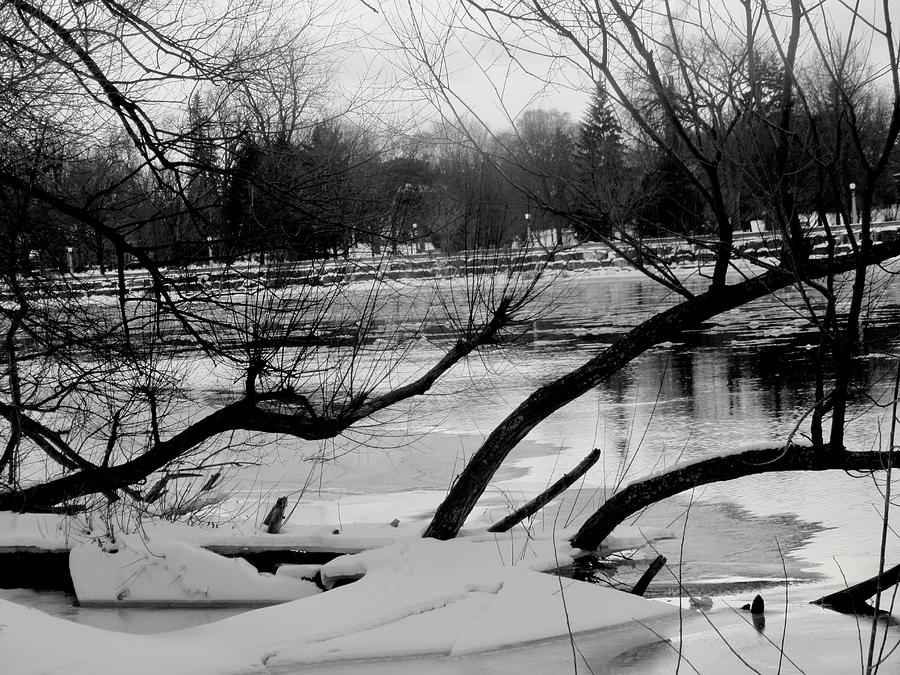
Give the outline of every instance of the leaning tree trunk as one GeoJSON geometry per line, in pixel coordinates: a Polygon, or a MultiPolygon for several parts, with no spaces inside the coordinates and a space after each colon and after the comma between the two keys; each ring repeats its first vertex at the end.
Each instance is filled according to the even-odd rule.
{"type": "MultiPolygon", "coordinates": [[[[535,391],[496,427],[469,461],[438,508],[423,536],[449,540],[456,536],[499,467],[516,445],[541,421],[618,371],[632,360],[659,342],[676,339],[682,331],[699,327],[705,320],[770,294],[804,278],[814,278],[853,269],[859,264],[856,255],[849,254],[831,261],[811,261],[800,270],[774,269],[756,277],[698,295],[652,317],[628,332],[585,364],[535,391]]],[[[882,262],[900,254],[900,240],[877,245],[870,249],[864,261],[868,264],[882,262]]]]}
{"type": "Polygon", "coordinates": [[[875,451],[853,452],[839,448],[790,445],[734,452],[674,466],[665,472],[632,483],[611,497],[593,514],[588,518],[571,540],[573,547],[585,550],[596,550],[613,529],[631,515],[661,500],[698,486],[762,473],[786,471],[814,471],[837,470],[871,471],[886,469],[890,459],[888,454],[875,451]]]}

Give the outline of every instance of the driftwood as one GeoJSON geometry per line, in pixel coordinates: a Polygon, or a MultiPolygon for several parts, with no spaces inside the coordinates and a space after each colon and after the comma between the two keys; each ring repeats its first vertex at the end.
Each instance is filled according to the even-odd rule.
{"type": "Polygon", "coordinates": [[[595,448],[574,468],[568,473],[564,475],[543,492],[490,527],[488,531],[494,533],[501,533],[507,531],[520,522],[533,515],[569,487],[589,470],[599,459],[601,451],[595,448]]]}
{"type": "Polygon", "coordinates": [[[275,504],[270,510],[262,524],[267,527],[266,532],[272,534],[277,534],[280,530],[284,520],[287,506],[287,496],[282,496],[277,499],[275,504]]]}
{"type": "Polygon", "coordinates": [[[215,486],[222,474],[222,472],[218,471],[210,477],[204,485],[200,489],[200,491],[209,491],[215,486]]]}
{"type": "Polygon", "coordinates": [[[149,504],[158,500],[167,490],[166,486],[168,481],[168,476],[163,476],[146,494],[143,498],[144,502],[149,504]]]}
{"type": "MultiPolygon", "coordinates": [[[[880,574],[842,590],[815,600],[812,604],[817,604],[842,613],[860,615],[871,615],[876,611],[866,600],[900,582],[900,565],[896,565],[880,574]]],[[[890,614],[884,610],[880,610],[879,614],[890,614]]]]}
{"type": "Polygon", "coordinates": [[[643,596],[652,580],[665,564],[667,560],[663,555],[658,555],[650,565],[632,589],[631,593],[635,595],[643,596]]]}

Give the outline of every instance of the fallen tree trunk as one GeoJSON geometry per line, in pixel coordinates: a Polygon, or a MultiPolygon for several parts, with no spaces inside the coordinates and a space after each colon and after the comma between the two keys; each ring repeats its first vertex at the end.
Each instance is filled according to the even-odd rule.
{"type": "Polygon", "coordinates": [[[494,533],[501,533],[507,531],[520,522],[533,515],[569,487],[589,470],[599,459],[601,451],[595,448],[571,471],[564,475],[546,490],[489,528],[488,531],[494,533]]]}
{"type": "Polygon", "coordinates": [[[874,471],[887,469],[889,454],[879,452],[854,452],[825,445],[817,447],[791,445],[743,450],[676,465],[661,473],[633,482],[611,497],[587,519],[571,541],[573,546],[585,550],[596,550],[613,529],[631,515],[656,502],[698,486],[764,473],[786,471],[820,471],[833,470],[856,471],[874,471]]]}
{"type": "MultiPolygon", "coordinates": [[[[876,594],[883,591],[900,582],[900,564],[880,574],[837,592],[815,600],[812,604],[817,604],[842,613],[860,615],[871,615],[875,613],[875,608],[869,605],[867,601],[876,594]]],[[[887,615],[887,611],[882,610],[887,615]]]]}
{"type": "Polygon", "coordinates": [[[657,555],[650,565],[632,589],[631,593],[635,595],[643,596],[652,580],[667,562],[667,559],[661,555],[657,555]]]}

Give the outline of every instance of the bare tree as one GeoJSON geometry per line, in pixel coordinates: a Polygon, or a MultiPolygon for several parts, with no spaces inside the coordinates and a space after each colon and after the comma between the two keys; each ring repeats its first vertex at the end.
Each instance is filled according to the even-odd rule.
{"type": "MultiPolygon", "coordinates": [[[[572,541],[591,549],[631,510],[696,484],[773,470],[876,469],[884,465],[882,455],[848,450],[843,442],[851,385],[850,359],[859,347],[861,307],[874,289],[867,284],[867,271],[900,254],[898,242],[876,242],[872,228],[873,196],[892,158],[900,127],[897,44],[890,3],[882,2],[873,17],[845,7],[834,17],[825,7],[794,0],[779,14],[766,2],[741,2],[741,14],[733,15],[715,3],[701,1],[679,4],[612,1],[603,7],[576,2],[516,2],[486,4],[469,0],[459,23],[474,41],[490,41],[503,46],[513,62],[532,72],[535,54],[579,68],[584,82],[602,83],[625,120],[631,147],[647,147],[660,154],[701,199],[696,228],[686,230],[664,221],[654,224],[659,236],[680,236],[687,246],[708,251],[713,263],[704,292],[693,291],[656,246],[633,231],[622,214],[613,234],[603,240],[649,277],[680,295],[682,302],[647,319],[577,369],[539,387],[495,427],[461,473],[425,533],[428,537],[453,538],[509,452],[542,420],[615,373],[658,342],[677,339],[684,330],[698,330],[704,321],[786,287],[797,289],[802,303],[794,308],[822,330],[816,400],[809,401],[811,449],[794,443],[791,432],[783,445],[751,455],[731,454],[674,470],[672,475],[640,482],[599,509],[572,541]],[[768,218],[774,250],[760,257],[738,243],[743,201],[768,218]],[[830,83],[846,139],[839,139],[815,106],[809,73],[818,62],[826,65],[815,73],[830,83]],[[876,41],[884,57],[877,68],[851,76],[847,68],[856,40],[876,41]],[[846,186],[856,183],[859,222],[850,223],[846,186]],[[849,153],[860,170],[858,177],[849,177],[839,157],[849,153]],[[837,219],[826,207],[825,195],[843,195],[837,219]],[[844,42],[834,41],[836,21],[852,27],[844,42]],[[819,188],[803,202],[811,171],[819,188]],[[878,135],[866,133],[872,117],[877,118],[878,135]],[[827,242],[825,253],[811,254],[819,242],[827,242]],[[882,101],[878,114],[870,113],[873,100],[882,101]],[[849,292],[840,280],[850,273],[849,292]]],[[[424,38],[403,40],[420,80],[445,101],[444,111],[461,109],[439,52],[447,42],[424,38]]],[[[584,225],[584,215],[556,207],[560,214],[584,225]]],[[[541,200],[540,192],[520,184],[534,200],[541,200]]],[[[419,18],[411,23],[421,33],[427,22],[419,18]]],[[[607,205],[596,204],[597,214],[611,212],[607,205]]]]}
{"type": "MultiPolygon", "coordinates": [[[[86,502],[84,498],[153,500],[142,481],[219,461],[225,446],[247,442],[252,434],[283,434],[309,440],[333,437],[427,391],[455,364],[505,338],[546,282],[511,255],[506,276],[486,277],[471,273],[480,260],[467,259],[460,298],[435,295],[419,321],[441,320],[447,329],[442,357],[402,382],[390,375],[423,329],[383,328],[378,320],[391,288],[377,283],[360,294],[337,282],[322,288],[314,283],[329,270],[322,260],[306,265],[233,266],[238,282],[171,273],[160,264],[157,249],[135,235],[166,219],[188,219],[200,237],[213,216],[191,189],[200,169],[233,181],[236,162],[229,164],[249,118],[260,128],[303,132],[322,120],[304,117],[303,98],[288,90],[272,109],[261,103],[247,115],[224,116],[211,154],[192,152],[211,139],[204,125],[175,123],[155,104],[181,82],[250,92],[281,91],[286,80],[258,68],[271,24],[249,4],[210,22],[157,24],[138,7],[53,5],[40,8],[17,0],[4,20],[3,75],[15,86],[0,112],[3,129],[19,129],[30,151],[0,156],[0,186],[22,215],[7,222],[5,284],[12,302],[2,305],[5,357],[0,415],[5,424],[2,464],[10,477],[0,494],[0,509],[46,509],[86,502]],[[18,236],[33,205],[92,233],[114,256],[114,306],[74,302],[60,278],[26,272],[30,253],[18,236]],[[68,138],[55,125],[61,117],[91,119],[85,130],[120,129],[135,150],[123,173],[73,191],[62,190],[54,167],[94,134],[68,138]],[[186,396],[188,376],[177,349],[226,371],[239,386],[226,401],[204,406],[186,396]],[[138,211],[121,204],[122,187],[139,184],[152,187],[138,211]],[[22,106],[61,83],[51,108],[22,106]],[[141,267],[146,283],[140,294],[128,280],[126,263],[141,267]],[[47,127],[67,143],[48,145],[36,142],[47,127]]],[[[888,52],[882,78],[848,77],[846,48],[829,41],[831,17],[792,0],[788,20],[777,18],[766,3],[744,2],[745,16],[715,15],[715,4],[697,1],[676,13],[665,3],[612,2],[603,10],[574,3],[469,4],[469,26],[515,53],[548,44],[580,67],[590,88],[602,79],[629,135],[626,144],[658,153],[700,198],[692,227],[655,222],[656,231],[708,252],[713,262],[705,288],[698,292],[642,232],[633,230],[634,202],[592,205],[618,221],[603,239],[650,278],[677,294],[681,302],[650,317],[580,367],[538,388],[491,432],[455,482],[425,534],[441,538],[454,537],[507,455],[540,421],[612,375],[652,346],[701,327],[705,320],[790,286],[800,292],[799,310],[821,329],[817,397],[809,401],[811,449],[794,443],[792,433],[776,448],[701,461],[646,481],[601,507],[572,541],[591,548],[629,512],[691,484],[775,470],[876,469],[882,455],[844,448],[843,432],[852,398],[850,359],[857,350],[870,270],[900,254],[900,241],[875,241],[871,217],[877,185],[884,178],[900,129],[900,78],[888,3],[877,21],[854,22],[854,31],[872,30],[888,52]],[[736,237],[745,193],[772,219],[774,256],[749,255],[736,237]],[[825,63],[845,137],[831,135],[806,78],[807,59],[825,63]],[[858,182],[860,224],[848,222],[852,207],[842,199],[840,221],[829,213],[826,197],[848,182],[841,159],[849,152],[862,170],[858,182]],[[818,186],[807,205],[799,199],[810,168],[818,186]],[[863,133],[868,119],[877,119],[878,135],[863,133]],[[824,255],[813,255],[819,236],[827,242],[824,255]],[[761,68],[764,51],[776,67],[761,68]]],[[[453,126],[463,133],[461,160],[478,159],[479,176],[516,182],[530,205],[584,227],[597,216],[581,202],[576,211],[551,188],[567,162],[524,163],[515,146],[528,129],[503,137],[467,127],[462,109],[453,126]]],[[[406,44],[439,98],[452,96],[439,50],[447,44],[414,37],[406,44]]],[[[299,205],[276,180],[261,180],[268,198],[291,210],[299,205]]]]}
{"type": "MultiPolygon", "coordinates": [[[[2,73],[9,83],[0,107],[0,125],[21,140],[0,153],[0,194],[13,208],[5,215],[0,314],[4,357],[0,378],[0,464],[6,477],[0,488],[0,509],[75,509],[124,498],[142,509],[156,502],[168,482],[230,461],[246,447],[281,434],[307,440],[330,438],[428,391],[444,373],[471,354],[501,341],[541,291],[541,280],[513,258],[501,280],[477,274],[464,264],[465,298],[428,302],[428,286],[411,297],[376,277],[366,289],[351,286],[355,264],[319,250],[316,260],[276,262],[296,250],[297,233],[275,227],[302,221],[329,226],[354,190],[352,164],[380,167],[372,149],[341,165],[308,162],[315,130],[323,128],[322,108],[308,105],[297,75],[313,62],[314,47],[302,53],[307,26],[286,37],[290,23],[272,7],[238,3],[206,14],[200,7],[49,3],[39,6],[17,0],[6,5],[2,17],[2,73]],[[276,163],[251,174],[246,195],[251,216],[266,198],[274,235],[266,243],[266,265],[245,260],[261,251],[257,241],[220,235],[223,190],[245,176],[232,156],[241,141],[249,137],[283,143],[276,163]],[[99,242],[113,272],[85,280],[71,276],[74,253],[38,240],[36,210],[60,229],[55,240],[68,243],[79,233],[99,242]],[[398,379],[395,371],[428,323],[441,322],[441,357],[411,375],[398,379]],[[190,382],[199,363],[234,381],[236,390],[213,404],[192,394],[190,382]],[[386,307],[403,305],[415,321],[391,328],[380,321],[386,307]],[[228,253],[235,263],[200,270],[184,265],[220,258],[226,240],[238,247],[228,253]],[[284,59],[272,59],[271,44],[290,45],[284,59]],[[227,110],[217,95],[237,91],[227,110]],[[56,251],[52,266],[31,264],[56,251]],[[76,134],[59,121],[81,120],[76,134]],[[107,156],[117,160],[115,171],[97,159],[107,156]],[[295,193],[298,179],[306,180],[304,194],[295,193]],[[28,107],[41,94],[48,105],[28,107]],[[89,299],[105,292],[113,303],[89,299]],[[155,487],[143,488],[155,473],[155,487]]],[[[335,147],[322,142],[319,153],[328,156],[335,147]]],[[[308,89],[319,93],[317,78],[308,89]]]]}

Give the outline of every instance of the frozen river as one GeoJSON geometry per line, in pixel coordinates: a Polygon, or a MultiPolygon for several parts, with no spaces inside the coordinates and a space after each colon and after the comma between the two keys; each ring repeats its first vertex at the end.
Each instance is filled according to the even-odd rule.
{"type": "MultiPolygon", "coordinates": [[[[605,491],[676,462],[760,442],[783,442],[813,402],[812,368],[816,336],[807,320],[789,310],[791,291],[714,319],[705,330],[651,350],[620,373],[541,423],[511,456],[472,516],[474,520],[493,520],[571,468],[594,446],[603,450],[602,460],[560,506],[550,506],[537,519],[537,526],[550,527],[579,520],[601,501],[605,491]]],[[[445,377],[430,396],[351,434],[350,440],[317,445],[284,439],[266,453],[266,465],[245,467],[230,474],[231,508],[244,514],[263,509],[279,494],[302,498],[291,519],[296,522],[425,520],[434,509],[462,464],[488,432],[537,386],[577,367],[623,332],[675,300],[651,282],[631,273],[560,278],[549,310],[523,328],[522,338],[497,355],[474,358],[445,377]],[[324,464],[297,460],[315,455],[333,458],[324,464]]],[[[823,646],[823,631],[848,630],[842,649],[855,649],[857,634],[854,621],[806,605],[810,600],[877,572],[881,504],[880,479],[829,472],[755,476],[682,494],[641,514],[638,524],[670,526],[685,536],[659,546],[670,563],[651,588],[651,595],[677,596],[678,585],[734,603],[761,591],[780,618],[770,620],[769,637],[779,641],[784,608],[796,608],[798,640],[809,653],[823,646]],[[784,577],[793,581],[785,606],[784,577]]],[[[895,351],[900,315],[900,287],[888,285],[867,314],[867,354],[856,361],[865,387],[848,431],[848,445],[858,449],[876,448],[888,431],[883,409],[873,407],[868,397],[881,401],[896,366],[881,354],[895,351]]],[[[604,661],[613,672],[674,672],[673,657],[666,649],[646,649],[604,661]]],[[[567,650],[548,646],[530,656],[510,655],[495,668],[484,658],[478,672],[500,672],[520,658],[516,672],[531,672],[526,664],[543,654],[557,665],[566,663],[567,650]]],[[[747,631],[717,599],[723,627],[749,652],[769,649],[754,631],[747,631]]],[[[424,340],[404,362],[411,371],[433,362],[439,351],[424,340]]],[[[688,624],[700,653],[715,654],[705,625],[688,624]]],[[[623,561],[617,575],[626,581],[641,573],[646,561],[623,561]]],[[[887,565],[900,561],[900,546],[891,534],[887,565]]],[[[131,630],[154,630],[160,616],[144,625],[138,620],[131,630]]],[[[453,664],[432,663],[427,670],[455,672],[453,664]]],[[[396,317],[384,317],[387,323],[410,318],[398,305],[396,317]]],[[[707,662],[702,672],[743,672],[716,669],[707,662]]],[[[218,385],[197,398],[219,396],[218,385]]],[[[77,620],[110,625],[86,614],[77,620]]],[[[198,378],[198,388],[208,386],[207,378],[198,378]]]]}
{"type": "MultiPolygon", "coordinates": [[[[817,336],[807,320],[787,309],[793,299],[788,292],[714,319],[702,333],[686,334],[681,342],[656,347],[614,377],[539,424],[512,456],[473,516],[490,517],[527,498],[576,464],[592,447],[602,448],[602,460],[588,475],[579,493],[580,502],[598,501],[604,490],[676,462],[759,442],[783,442],[814,400],[812,373],[817,336]]],[[[460,466],[487,433],[537,386],[579,365],[628,328],[675,300],[647,279],[624,273],[560,280],[565,285],[549,313],[527,327],[521,341],[506,348],[501,356],[474,359],[447,375],[431,396],[413,405],[409,415],[386,416],[383,425],[353,435],[358,444],[327,444],[324,453],[339,455],[308,488],[295,517],[309,522],[425,517],[436,505],[460,466]]],[[[783,577],[778,545],[789,554],[790,569],[839,583],[842,575],[873,575],[880,528],[881,492],[873,478],[830,472],[762,475],[697,489],[643,515],[641,522],[686,527],[684,575],[694,581],[783,577]]],[[[867,313],[867,354],[856,361],[864,385],[848,431],[848,446],[862,449],[875,448],[888,433],[883,408],[874,407],[868,397],[884,402],[895,367],[883,354],[892,351],[900,320],[900,287],[889,287],[867,313]]],[[[246,472],[241,483],[247,494],[301,488],[310,469],[294,463],[290,447],[284,447],[280,464],[246,472]]],[[[424,344],[410,356],[415,366],[431,362],[438,352],[424,344]]],[[[570,521],[581,513],[581,505],[573,512],[564,509],[559,517],[570,521]]],[[[679,557],[678,549],[666,552],[671,562],[679,557]]]]}
{"type": "MultiPolygon", "coordinates": [[[[859,635],[856,620],[807,605],[811,600],[876,573],[881,531],[882,479],[832,472],[763,475],[706,487],[675,497],[640,515],[639,524],[673,526],[684,538],[659,545],[670,564],[650,589],[659,596],[677,595],[679,585],[716,598],[717,618],[728,644],[703,622],[689,622],[683,631],[699,672],[752,672],[731,653],[729,642],[757,664],[772,664],[773,645],[785,629],[790,653],[807,664],[806,672],[851,672],[859,669],[859,635]],[[772,608],[767,635],[756,632],[725,605],[739,606],[760,591],[772,608]],[[785,605],[784,577],[792,580],[785,605]],[[791,619],[784,630],[785,607],[791,619]]],[[[790,311],[791,291],[715,319],[702,333],[685,335],[683,341],[656,347],[612,379],[544,421],[510,457],[507,468],[484,497],[473,517],[487,520],[526,499],[573,466],[594,446],[603,449],[603,458],[580,487],[578,499],[594,507],[605,490],[674,462],[760,442],[783,442],[814,400],[812,380],[816,335],[807,319],[790,311]]],[[[436,397],[380,431],[385,450],[370,447],[371,437],[335,466],[325,468],[320,491],[309,491],[297,515],[312,522],[426,517],[443,494],[456,469],[498,421],[537,386],[577,366],[650,313],[674,301],[651,282],[624,273],[607,277],[584,277],[569,283],[552,313],[533,323],[520,343],[507,349],[502,359],[475,360],[443,381],[436,397]],[[350,477],[370,472],[384,480],[354,484],[350,477]]],[[[865,450],[885,444],[888,428],[883,408],[873,407],[868,395],[884,403],[896,364],[882,354],[895,352],[900,313],[900,287],[891,284],[867,313],[866,354],[856,361],[864,385],[848,431],[848,446],[865,450]]],[[[675,673],[677,658],[672,650],[662,647],[628,652],[606,664],[612,673],[675,673]]],[[[505,672],[544,657],[565,668],[566,645],[547,646],[538,653],[509,655],[478,665],[485,672],[505,672]]],[[[536,521],[544,527],[585,516],[586,510],[550,507],[536,521]]],[[[619,567],[619,577],[630,581],[647,566],[645,560],[619,567]]],[[[470,665],[450,662],[428,667],[436,672],[465,672],[470,665]]],[[[900,561],[898,538],[890,534],[887,565],[900,561]]],[[[258,474],[256,488],[266,490],[269,476],[258,474]]],[[[786,661],[781,672],[798,672],[786,661]]],[[[889,648],[900,635],[890,630],[889,648]]],[[[423,348],[416,358],[435,357],[423,348]]]]}

